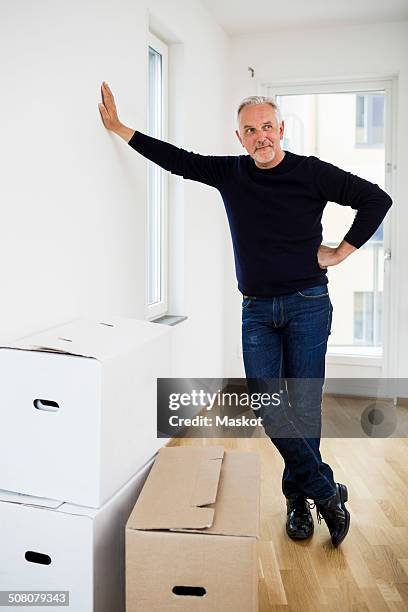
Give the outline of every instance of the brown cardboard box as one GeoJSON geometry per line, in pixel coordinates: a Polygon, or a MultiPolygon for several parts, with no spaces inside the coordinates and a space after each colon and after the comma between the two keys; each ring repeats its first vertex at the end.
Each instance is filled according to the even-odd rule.
{"type": "Polygon", "coordinates": [[[259,528],[259,506],[260,466],[258,456],[254,453],[227,451],[221,446],[202,447],[166,447],[161,449],[130,517],[126,529],[126,612],[150,612],[170,610],[225,612],[258,612],[258,572],[256,540],[259,528]]]}

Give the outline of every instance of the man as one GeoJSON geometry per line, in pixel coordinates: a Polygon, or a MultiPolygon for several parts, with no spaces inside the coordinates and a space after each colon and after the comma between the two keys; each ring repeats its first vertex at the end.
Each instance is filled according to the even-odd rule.
{"type": "Polygon", "coordinates": [[[277,105],[271,98],[254,96],[244,99],[239,106],[237,137],[249,155],[233,156],[206,156],[184,150],[124,126],[119,120],[113,96],[107,84],[102,83],[102,102],[98,107],[105,127],[123,138],[133,149],[170,172],[218,188],[223,199],[232,236],[238,287],[242,294],[242,338],[245,372],[251,388],[270,388],[270,381],[283,377],[303,381],[307,393],[296,387],[291,396],[296,397],[306,419],[309,404],[316,411],[318,428],[310,437],[294,427],[292,417],[287,420],[293,431],[280,436],[278,419],[285,411],[263,410],[263,426],[284,459],[285,467],[282,479],[282,489],[287,505],[286,532],[292,539],[303,539],[312,536],[314,527],[308,499],[314,499],[319,523],[323,517],[329,529],[332,544],[336,547],[343,541],[349,529],[350,515],[345,506],[348,496],[346,485],[335,482],[330,466],[322,461],[320,453],[320,413],[322,386],[310,385],[311,381],[324,381],[327,341],[330,333],[333,309],[327,289],[327,267],[337,265],[363,244],[374,234],[392,203],[391,198],[376,185],[312,156],[298,155],[281,149],[284,127],[277,105]],[[353,224],[337,248],[322,245],[321,217],[328,200],[349,206],[357,211],[353,224]]]}

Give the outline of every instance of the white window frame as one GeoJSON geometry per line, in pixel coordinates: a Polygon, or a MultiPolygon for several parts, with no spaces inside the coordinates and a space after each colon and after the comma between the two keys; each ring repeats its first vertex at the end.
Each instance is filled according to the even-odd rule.
{"type": "MultiPolygon", "coordinates": [[[[168,189],[168,177],[167,173],[164,169],[160,169],[161,210],[160,214],[161,236],[160,240],[161,244],[160,264],[161,276],[160,280],[161,292],[161,300],[153,304],[148,304],[149,286],[149,184],[150,177],[149,174],[149,166],[152,162],[148,161],[147,176],[148,193],[146,207],[146,294],[146,316],[147,320],[154,320],[166,314],[168,309],[168,202],[169,198],[168,189]]],[[[149,53],[149,46],[162,56],[162,112],[161,135],[156,137],[167,142],[168,134],[168,46],[151,32],[149,32],[147,54],[149,53]]],[[[147,113],[149,113],[149,71],[147,67],[147,113]]]]}
{"type": "MultiPolygon", "coordinates": [[[[383,90],[385,97],[385,114],[384,119],[385,139],[384,143],[385,163],[385,190],[392,195],[395,191],[397,163],[396,134],[397,104],[397,77],[393,75],[379,75],[375,78],[371,77],[352,77],[344,79],[330,78],[318,80],[298,80],[292,79],[287,81],[271,82],[258,81],[257,86],[258,95],[265,95],[274,98],[279,95],[293,95],[348,92],[353,93],[361,92],[366,93],[383,90]]],[[[384,320],[382,341],[383,345],[383,353],[381,357],[366,357],[362,355],[354,356],[347,354],[334,353],[328,348],[328,363],[333,365],[342,364],[364,365],[368,359],[371,365],[381,367],[382,376],[391,377],[397,370],[398,343],[399,339],[398,330],[398,313],[397,306],[399,302],[398,271],[395,265],[391,266],[389,261],[385,261],[384,273],[383,314],[384,320]]],[[[397,230],[394,215],[394,205],[383,222],[384,233],[383,237],[384,259],[390,259],[387,255],[396,244],[397,236],[397,230]]]]}

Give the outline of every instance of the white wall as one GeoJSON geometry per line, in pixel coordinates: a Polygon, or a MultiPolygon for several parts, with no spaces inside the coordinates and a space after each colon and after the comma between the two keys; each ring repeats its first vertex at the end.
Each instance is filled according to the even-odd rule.
{"type": "MultiPolygon", "coordinates": [[[[25,1],[1,4],[0,29],[2,134],[0,139],[2,224],[0,245],[1,275],[0,335],[3,342],[81,316],[108,316],[114,314],[144,319],[145,295],[145,245],[146,161],[117,137],[105,131],[98,112],[100,82],[106,79],[115,93],[121,120],[134,128],[146,131],[147,39],[149,12],[156,33],[172,44],[170,64],[174,76],[172,88],[178,97],[170,109],[173,122],[169,140],[188,149],[205,153],[225,153],[226,82],[228,43],[226,36],[196,0],[120,0],[86,0],[71,3],[53,0],[25,1]]],[[[171,191],[178,196],[170,214],[179,218],[181,231],[176,237],[183,244],[176,265],[179,289],[174,301],[190,319],[176,328],[175,376],[220,376],[223,360],[223,300],[225,221],[221,201],[216,190],[171,176],[171,191]]]]}
{"type": "MultiPolygon", "coordinates": [[[[231,77],[230,134],[235,129],[233,113],[238,103],[244,96],[258,94],[258,84],[263,82],[300,81],[354,77],[398,75],[398,83],[396,151],[399,171],[395,178],[393,217],[393,224],[397,229],[397,240],[393,250],[393,268],[400,290],[398,309],[397,336],[392,339],[393,343],[398,342],[398,365],[391,376],[408,377],[408,277],[405,272],[408,259],[408,243],[404,236],[405,229],[408,225],[408,209],[405,203],[408,199],[408,190],[404,170],[408,163],[408,116],[405,110],[408,106],[408,22],[378,24],[314,29],[277,31],[267,35],[238,36],[231,39],[231,52],[230,73],[231,77]],[[248,66],[255,68],[255,78],[251,78],[248,66]]],[[[242,365],[239,353],[240,317],[239,298],[233,291],[226,291],[226,309],[230,314],[226,321],[225,337],[226,341],[225,376],[242,376],[242,365]]],[[[231,254],[228,252],[229,270],[226,284],[230,289],[233,285],[231,254]]],[[[239,155],[243,151],[231,136],[231,147],[239,155]]]]}
{"type": "MultiPolygon", "coordinates": [[[[170,142],[197,152],[219,154],[244,153],[235,136],[235,107],[242,97],[256,93],[259,81],[398,74],[398,168],[407,165],[407,122],[408,84],[407,23],[274,32],[272,36],[239,36],[229,40],[197,0],[123,0],[119,3],[91,0],[71,4],[53,0],[26,1],[1,4],[0,22],[2,136],[0,140],[2,228],[0,246],[2,266],[0,335],[3,342],[79,316],[108,316],[112,313],[144,319],[146,161],[102,126],[97,108],[100,82],[107,79],[116,95],[122,121],[140,130],[146,130],[147,35],[149,16],[155,32],[171,45],[170,62],[172,96],[170,142]],[[255,67],[256,79],[251,79],[247,66],[255,67]]],[[[240,295],[237,291],[231,244],[221,198],[215,189],[170,176],[172,236],[171,277],[177,288],[172,300],[173,311],[190,317],[175,329],[174,375],[194,377],[243,376],[240,348],[240,295]]],[[[395,376],[408,376],[408,285],[400,262],[408,262],[408,244],[401,234],[407,225],[406,188],[401,170],[397,176],[393,214],[401,236],[392,254],[401,291],[399,306],[399,366],[395,376]]]]}

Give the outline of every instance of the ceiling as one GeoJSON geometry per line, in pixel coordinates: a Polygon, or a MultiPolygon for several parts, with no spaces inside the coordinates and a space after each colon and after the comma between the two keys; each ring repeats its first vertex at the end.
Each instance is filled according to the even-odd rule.
{"type": "Polygon", "coordinates": [[[248,0],[201,0],[202,4],[206,7],[227,33],[231,35],[263,33],[286,29],[318,27],[338,25],[347,25],[396,21],[408,19],[408,0],[261,0],[252,1],[248,0]]]}

